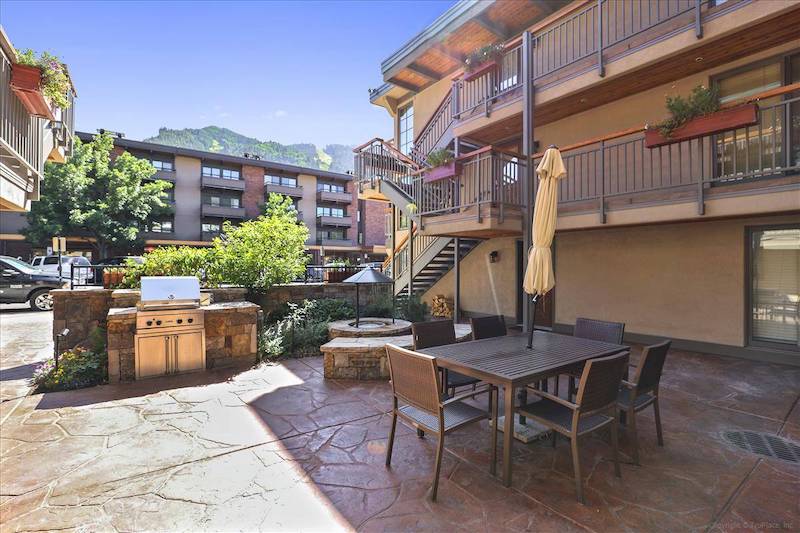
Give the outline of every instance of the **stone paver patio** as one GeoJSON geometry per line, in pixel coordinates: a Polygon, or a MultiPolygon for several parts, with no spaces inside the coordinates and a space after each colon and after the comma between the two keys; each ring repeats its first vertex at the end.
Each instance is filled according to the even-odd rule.
{"type": "Polygon", "coordinates": [[[576,503],[567,441],[561,439],[554,451],[548,442],[515,446],[514,486],[509,490],[488,473],[488,424],[454,433],[447,442],[438,503],[427,500],[434,457],[435,439],[419,439],[411,429],[399,424],[392,469],[383,467],[390,408],[388,383],[323,380],[321,358],[290,360],[249,370],[199,374],[10,400],[0,404],[0,519],[3,531],[64,530],[252,531],[413,530],[466,531],[707,531],[800,528],[800,466],[750,455],[725,443],[720,433],[728,428],[764,431],[800,440],[800,369],[673,351],[664,372],[662,410],[666,447],[657,448],[651,411],[640,416],[641,466],[632,466],[624,430],[622,480],[614,477],[606,438],[589,438],[582,449],[588,505],[576,503]]]}

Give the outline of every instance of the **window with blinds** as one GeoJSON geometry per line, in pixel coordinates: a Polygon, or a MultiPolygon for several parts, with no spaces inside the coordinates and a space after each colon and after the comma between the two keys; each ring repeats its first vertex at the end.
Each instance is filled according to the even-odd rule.
{"type": "Polygon", "coordinates": [[[793,228],[754,230],[751,234],[751,336],[753,340],[773,342],[800,347],[800,226],[793,228]]]}

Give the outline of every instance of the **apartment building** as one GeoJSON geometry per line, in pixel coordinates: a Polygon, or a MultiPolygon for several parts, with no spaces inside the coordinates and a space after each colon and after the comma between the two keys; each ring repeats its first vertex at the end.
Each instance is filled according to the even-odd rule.
{"type": "Polygon", "coordinates": [[[40,90],[21,91],[12,87],[12,73],[17,62],[16,50],[4,30],[0,27],[0,211],[29,211],[31,202],[38,199],[45,161],[62,162],[71,154],[74,131],[74,101],[76,94],[73,87],[67,95],[71,105],[66,110],[48,105],[47,116],[41,115],[41,110],[35,111],[25,102],[33,97],[44,101],[40,90]]]}
{"type": "Polygon", "coordinates": [[[732,0],[508,2],[459,2],[380,64],[384,85],[370,92],[371,103],[385,108],[395,122],[394,144],[377,138],[359,147],[355,165],[361,196],[391,202],[390,265],[398,291],[420,293],[426,301],[439,293],[454,300],[457,316],[503,314],[509,322],[526,325],[532,308],[521,289],[536,188],[535,168],[548,145],[560,147],[568,172],[559,185],[557,226],[553,250],[556,286],[536,308],[535,325],[569,333],[578,316],[625,322],[628,340],[646,342],[665,337],[674,339],[673,347],[800,365],[800,4],[790,0],[732,0]],[[655,142],[656,125],[669,116],[664,102],[667,96],[688,96],[696,86],[716,87],[723,110],[745,111],[753,117],[729,124],[715,113],[702,131],[655,142]],[[426,156],[443,147],[456,156],[450,176],[435,180],[426,156]],[[503,48],[477,69],[467,73],[464,59],[482,46],[496,44],[503,48]]]}
{"type": "MultiPolygon", "coordinates": [[[[138,141],[119,136],[114,139],[116,152],[126,151],[137,157],[149,160],[156,169],[153,179],[167,180],[173,184],[168,194],[174,212],[168,217],[157,221],[143,231],[144,251],[163,245],[206,246],[220,233],[224,220],[236,224],[261,214],[264,202],[270,193],[279,193],[291,198],[298,212],[298,216],[309,229],[307,248],[315,265],[336,258],[347,258],[355,262],[383,260],[385,256],[384,205],[358,198],[353,189],[354,183],[352,175],[307,168],[246,157],[233,156],[138,141]]],[[[27,223],[23,214],[1,213],[0,218],[4,238],[0,242],[0,253],[26,257],[38,250],[22,240],[21,231],[27,223]]],[[[67,237],[69,250],[88,252],[91,248],[81,235],[67,237]]],[[[92,141],[93,134],[78,131],[77,136],[84,142],[92,141]]],[[[118,250],[120,254],[138,252],[142,250],[118,250]]]]}

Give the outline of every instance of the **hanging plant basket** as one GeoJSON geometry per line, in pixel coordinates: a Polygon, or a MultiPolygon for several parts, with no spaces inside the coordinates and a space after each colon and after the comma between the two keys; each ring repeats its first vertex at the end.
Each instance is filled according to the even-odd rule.
{"type": "Polygon", "coordinates": [[[756,125],[758,121],[758,104],[752,103],[726,109],[692,119],[673,131],[671,136],[667,137],[663,136],[658,128],[648,128],[645,132],[645,145],[648,149],[689,140],[748,126],[756,125]]]}
{"type": "Polygon", "coordinates": [[[19,64],[13,64],[11,74],[11,87],[13,91],[31,115],[37,116],[51,120],[55,120],[54,110],[50,103],[44,95],[42,91],[42,72],[38,67],[19,64]]]}
{"type": "Polygon", "coordinates": [[[460,162],[454,160],[450,162],[427,170],[424,177],[424,182],[432,182],[457,176],[461,174],[462,166],[460,162]]]}
{"type": "Polygon", "coordinates": [[[469,72],[464,72],[463,80],[466,82],[472,81],[488,73],[497,67],[497,60],[493,59],[480,64],[477,68],[469,72]]]}

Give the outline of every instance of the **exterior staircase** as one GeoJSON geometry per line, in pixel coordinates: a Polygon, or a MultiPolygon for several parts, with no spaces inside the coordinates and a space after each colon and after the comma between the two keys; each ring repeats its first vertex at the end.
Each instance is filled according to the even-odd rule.
{"type": "MultiPolygon", "coordinates": [[[[392,145],[378,138],[374,139],[355,149],[355,173],[361,193],[368,192],[376,197],[389,201],[414,223],[412,227],[420,223],[415,207],[418,196],[414,189],[415,177],[428,166],[425,158],[434,150],[450,146],[453,141],[453,112],[452,91],[448,93],[415,140],[414,147],[409,155],[403,154],[392,145]]],[[[457,252],[462,258],[480,243],[478,239],[460,239],[458,252],[456,248],[456,239],[444,236],[420,235],[415,228],[411,238],[396,244],[393,252],[384,263],[384,272],[395,280],[395,295],[402,295],[411,293],[421,295],[453,268],[457,252]]]]}
{"type": "MultiPolygon", "coordinates": [[[[413,272],[409,266],[411,262],[409,245],[407,241],[403,242],[395,251],[395,258],[389,257],[384,264],[384,271],[389,272],[395,280],[394,290],[396,295],[408,293],[410,284],[414,294],[422,295],[454,267],[456,255],[456,239],[449,237],[414,235],[413,240],[413,272]],[[397,266],[397,272],[393,272],[393,265],[397,266]]],[[[460,256],[461,260],[480,243],[478,239],[463,239],[459,239],[460,256]]]]}

